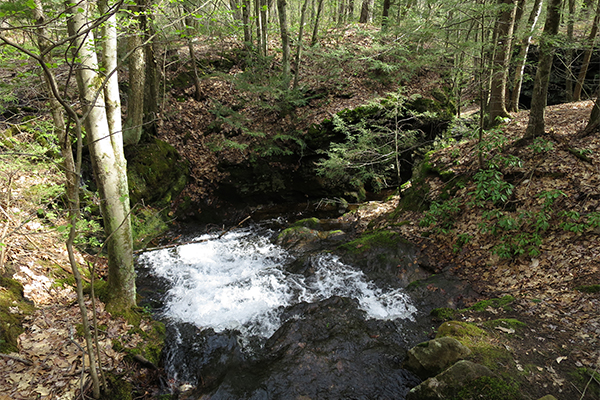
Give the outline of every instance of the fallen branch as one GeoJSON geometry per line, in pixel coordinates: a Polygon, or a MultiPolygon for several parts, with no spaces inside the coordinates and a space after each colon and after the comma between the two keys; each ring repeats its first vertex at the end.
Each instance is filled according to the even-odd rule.
{"type": "Polygon", "coordinates": [[[33,365],[33,362],[30,361],[26,359],[16,356],[13,355],[0,353],[0,356],[17,361],[18,361],[25,364],[29,366],[33,365]]]}

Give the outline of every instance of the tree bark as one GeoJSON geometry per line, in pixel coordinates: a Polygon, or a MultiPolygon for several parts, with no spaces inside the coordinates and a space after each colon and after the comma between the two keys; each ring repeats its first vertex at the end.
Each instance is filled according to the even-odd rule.
{"type": "Polygon", "coordinates": [[[600,87],[596,94],[597,97],[592,109],[588,123],[586,127],[579,136],[583,137],[591,134],[595,131],[600,130],[600,87]]]}
{"type": "Polygon", "coordinates": [[[553,41],[558,32],[560,24],[560,13],[562,4],[562,0],[550,0],[543,32],[540,41],[539,49],[540,55],[534,82],[529,121],[524,137],[531,138],[539,136],[545,133],[545,111],[550,73],[552,66],[554,50],[553,41]]]}
{"type": "Polygon", "coordinates": [[[512,38],[516,11],[516,0],[497,0],[501,8],[497,26],[496,43],[496,50],[493,62],[490,98],[489,110],[490,114],[490,122],[493,126],[498,118],[506,118],[511,117],[506,108],[506,90],[508,70],[508,64],[510,59],[512,38]]]}
{"type": "MultiPolygon", "coordinates": [[[[90,32],[84,36],[77,36],[72,46],[79,63],[76,73],[80,96],[85,114],[86,137],[90,152],[96,180],[101,200],[100,204],[107,241],[108,261],[108,279],[111,289],[107,306],[113,310],[124,310],[136,305],[135,271],[133,264],[133,249],[130,219],[129,195],[126,170],[126,163],[123,152],[122,135],[121,131],[112,131],[107,114],[107,103],[114,104],[117,100],[113,98],[105,99],[105,92],[103,88],[104,79],[98,72],[98,60],[94,45],[95,40],[90,32]]],[[[83,30],[87,21],[85,15],[78,10],[85,10],[86,0],[73,7],[69,7],[72,16],[69,21],[71,34],[75,34],[83,30]]],[[[104,54],[105,57],[116,57],[116,54],[104,54]]],[[[116,70],[106,73],[116,76],[116,70]]]]}
{"type": "Polygon", "coordinates": [[[246,49],[250,49],[252,45],[252,39],[250,23],[250,11],[251,4],[250,0],[243,0],[242,13],[242,18],[244,34],[244,41],[246,49]]]}
{"type": "Polygon", "coordinates": [[[515,112],[519,110],[519,100],[521,92],[524,69],[532,37],[536,27],[542,7],[542,0],[536,0],[531,11],[527,24],[528,33],[522,40],[520,49],[516,60],[515,71],[513,82],[513,90],[511,94],[511,98],[509,108],[510,111],[515,112]]]}
{"type": "Polygon", "coordinates": [[[359,23],[368,23],[372,22],[372,17],[374,2],[374,0],[363,0],[361,8],[359,23]]]}
{"type": "Polygon", "coordinates": [[[389,12],[391,5],[391,0],[385,0],[383,1],[382,20],[382,29],[386,30],[389,25],[389,12]]]}
{"type": "Polygon", "coordinates": [[[306,11],[309,0],[304,0],[304,2],[301,11],[299,32],[298,35],[298,42],[295,63],[295,72],[294,76],[293,89],[296,89],[298,85],[300,68],[301,59],[302,51],[302,47],[304,28],[306,11]]]}
{"type": "Polygon", "coordinates": [[[283,53],[282,58],[282,86],[285,91],[289,88],[290,76],[290,55],[289,36],[287,24],[287,17],[286,0],[277,0],[277,4],[279,16],[281,38],[282,42],[282,49],[283,53]]]}
{"type": "Polygon", "coordinates": [[[125,145],[133,145],[138,144],[142,136],[144,117],[144,89],[146,77],[146,70],[143,43],[142,39],[144,35],[143,30],[143,15],[139,13],[144,12],[144,0],[137,0],[135,5],[130,6],[132,11],[138,15],[132,17],[132,24],[127,41],[128,50],[129,56],[127,60],[129,76],[129,86],[127,100],[127,116],[124,124],[123,139],[125,145]]]}
{"type": "Polygon", "coordinates": [[[598,27],[600,19],[600,0],[599,0],[597,6],[596,12],[593,21],[590,33],[587,39],[587,47],[584,53],[582,64],[573,92],[573,101],[579,101],[581,98],[581,94],[583,87],[585,83],[585,78],[587,74],[597,35],[598,31],[598,27]]]}
{"type": "Polygon", "coordinates": [[[319,0],[318,3],[317,7],[317,11],[315,20],[313,30],[311,41],[311,46],[313,46],[317,43],[318,37],[318,28],[322,11],[323,7],[323,1],[325,0],[319,0]]]}
{"type": "MultiPolygon", "coordinates": [[[[573,85],[574,81],[573,68],[574,48],[570,46],[567,50],[566,58],[565,62],[566,66],[566,77],[565,84],[566,100],[569,102],[573,101],[573,85]]],[[[568,0],[567,30],[567,43],[573,43],[574,41],[575,4],[575,0],[568,0]]]]}

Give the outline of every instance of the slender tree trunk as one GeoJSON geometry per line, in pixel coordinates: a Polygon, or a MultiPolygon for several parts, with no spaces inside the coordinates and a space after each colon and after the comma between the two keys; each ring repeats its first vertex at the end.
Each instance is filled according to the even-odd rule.
{"type": "Polygon", "coordinates": [[[547,96],[549,80],[553,59],[554,50],[553,41],[558,32],[560,24],[560,12],[562,4],[562,0],[549,0],[547,15],[543,33],[540,39],[539,51],[540,53],[534,84],[529,121],[524,138],[529,138],[536,137],[545,133],[545,109],[547,101],[547,96]]]}
{"type": "MultiPolygon", "coordinates": [[[[153,39],[156,32],[152,22],[152,16],[148,16],[144,13],[141,17],[141,28],[143,33],[144,43],[145,75],[144,98],[144,131],[151,131],[155,129],[156,112],[158,112],[159,106],[161,75],[156,55],[156,45],[153,39]]],[[[153,0],[143,0],[145,5],[145,9],[149,10],[153,0]]]]}
{"type": "Polygon", "coordinates": [[[382,20],[382,29],[385,30],[389,25],[389,12],[391,5],[391,0],[385,0],[383,1],[382,20]]]}
{"type": "MultiPolygon", "coordinates": [[[[142,13],[136,17],[132,17],[132,25],[127,39],[129,56],[127,60],[129,76],[129,86],[127,100],[127,116],[124,125],[123,140],[125,145],[133,145],[138,144],[142,136],[144,117],[144,89],[146,77],[146,70],[143,44],[142,39],[144,35],[143,28],[142,13]]],[[[145,7],[144,1],[137,0],[135,5],[131,7],[132,11],[139,13],[143,12],[145,7]]]]}
{"type": "Polygon", "coordinates": [[[496,50],[493,63],[489,109],[490,115],[490,124],[496,124],[496,118],[506,118],[510,116],[506,108],[506,90],[508,70],[508,66],[510,58],[512,40],[516,9],[516,4],[515,0],[497,0],[502,9],[501,9],[497,26],[496,43],[496,50]]]}
{"type": "Polygon", "coordinates": [[[311,46],[313,46],[317,43],[318,37],[318,29],[323,7],[323,1],[325,0],[318,0],[317,11],[313,29],[312,37],[311,42],[311,46]]]}
{"type": "Polygon", "coordinates": [[[239,1],[240,0],[229,0],[230,9],[231,9],[234,21],[242,21],[242,13],[240,12],[240,8],[244,6],[240,6],[239,1]]]}
{"type": "Polygon", "coordinates": [[[191,10],[189,10],[184,6],[186,29],[186,35],[185,35],[190,57],[190,62],[192,67],[194,80],[195,92],[195,100],[199,101],[202,97],[202,91],[200,77],[198,69],[197,60],[194,45],[193,39],[194,33],[192,25],[193,23],[191,16],[191,10]]]}
{"type": "MultiPolygon", "coordinates": [[[[573,67],[574,49],[571,45],[567,50],[565,65],[566,63],[566,77],[565,86],[566,100],[569,102],[573,101],[573,82],[574,84],[573,75],[574,77],[572,67],[573,67]]],[[[575,9],[575,0],[568,0],[567,30],[567,43],[570,44],[574,42],[574,31],[575,9]]]]}
{"type": "Polygon", "coordinates": [[[250,9],[251,5],[250,0],[243,0],[242,11],[242,19],[244,34],[244,42],[247,49],[251,48],[252,44],[252,39],[250,23],[250,9]]]}
{"type": "Polygon", "coordinates": [[[581,98],[581,94],[585,81],[591,58],[594,48],[598,31],[598,27],[600,19],[600,0],[599,0],[597,6],[596,12],[593,21],[590,33],[587,39],[587,47],[584,53],[582,64],[573,92],[573,101],[579,101],[581,98]]]}
{"type": "Polygon", "coordinates": [[[302,47],[304,28],[306,11],[309,0],[304,0],[304,2],[301,11],[299,32],[298,35],[298,42],[295,63],[295,72],[294,76],[293,89],[297,89],[299,77],[301,59],[302,51],[302,47]]]}
{"type": "Polygon", "coordinates": [[[269,16],[270,4],[267,3],[267,0],[261,0],[261,7],[260,11],[261,17],[261,35],[262,53],[265,57],[267,55],[268,45],[268,24],[269,16]]]}
{"type": "Polygon", "coordinates": [[[519,110],[519,100],[521,92],[524,70],[529,49],[532,37],[536,27],[542,7],[542,0],[536,0],[531,11],[527,24],[528,32],[521,42],[521,46],[516,60],[514,82],[510,101],[509,110],[515,112],[519,110]]]}
{"type": "Polygon", "coordinates": [[[347,15],[348,21],[352,23],[354,20],[354,0],[348,0],[347,11],[347,15]]]}
{"type": "Polygon", "coordinates": [[[289,36],[287,24],[287,13],[286,0],[277,0],[277,4],[279,15],[280,29],[282,44],[282,49],[283,53],[282,58],[282,84],[285,91],[289,88],[290,74],[290,55],[289,36]]]}
{"type": "MultiPolygon", "coordinates": [[[[122,135],[121,131],[112,131],[107,114],[107,103],[114,104],[118,101],[113,98],[105,99],[105,93],[102,87],[103,77],[99,75],[97,54],[94,50],[95,43],[92,34],[88,33],[85,37],[78,36],[72,45],[80,64],[76,72],[80,95],[86,117],[85,122],[87,137],[96,179],[101,199],[100,207],[102,212],[105,231],[107,237],[108,263],[108,277],[111,290],[107,306],[114,310],[123,310],[136,305],[135,274],[133,263],[133,249],[129,210],[129,194],[127,182],[126,163],[123,152],[122,135]]],[[[69,7],[72,16],[70,20],[70,30],[73,35],[83,30],[87,21],[80,9],[86,10],[86,0],[73,7],[69,7]]],[[[104,54],[105,57],[116,57],[116,54],[104,54]]],[[[116,77],[116,71],[105,71],[116,77]]]]}

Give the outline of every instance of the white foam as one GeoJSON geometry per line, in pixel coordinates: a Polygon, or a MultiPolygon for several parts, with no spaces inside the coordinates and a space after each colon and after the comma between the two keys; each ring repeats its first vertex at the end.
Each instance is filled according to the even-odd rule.
{"type": "Polygon", "coordinates": [[[302,301],[313,302],[337,295],[357,298],[362,309],[368,313],[369,317],[378,319],[411,318],[416,309],[401,289],[385,291],[368,282],[361,271],[343,263],[335,256],[328,254],[317,256],[313,261],[315,272],[309,277],[287,273],[283,267],[293,259],[284,249],[271,243],[267,237],[257,236],[248,231],[241,230],[229,233],[218,240],[207,236],[199,238],[207,240],[200,243],[183,245],[175,249],[150,252],[140,256],[140,262],[149,266],[155,274],[169,281],[173,285],[167,294],[166,307],[167,315],[177,320],[193,323],[199,327],[211,327],[217,332],[226,329],[239,329],[243,332],[269,337],[280,325],[279,312],[282,308],[302,301]]]}

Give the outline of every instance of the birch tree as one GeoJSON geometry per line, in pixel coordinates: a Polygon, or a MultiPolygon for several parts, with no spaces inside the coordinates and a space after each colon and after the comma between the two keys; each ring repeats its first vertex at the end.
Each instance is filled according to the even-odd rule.
{"type": "MultiPolygon", "coordinates": [[[[69,33],[73,38],[72,47],[74,58],[79,61],[76,71],[77,84],[85,115],[86,141],[90,151],[95,176],[101,200],[100,204],[107,241],[108,261],[109,265],[108,280],[110,288],[108,306],[114,310],[122,310],[135,306],[135,272],[133,264],[133,251],[128,186],[122,136],[118,93],[108,89],[117,78],[116,63],[116,29],[105,28],[100,43],[108,42],[103,45],[103,64],[113,69],[104,69],[105,76],[101,75],[94,36],[87,28],[90,18],[90,4],[85,0],[77,4],[67,2],[67,9],[70,16],[68,22],[69,33]]],[[[99,8],[107,12],[107,4],[101,4],[99,8]]]]}

